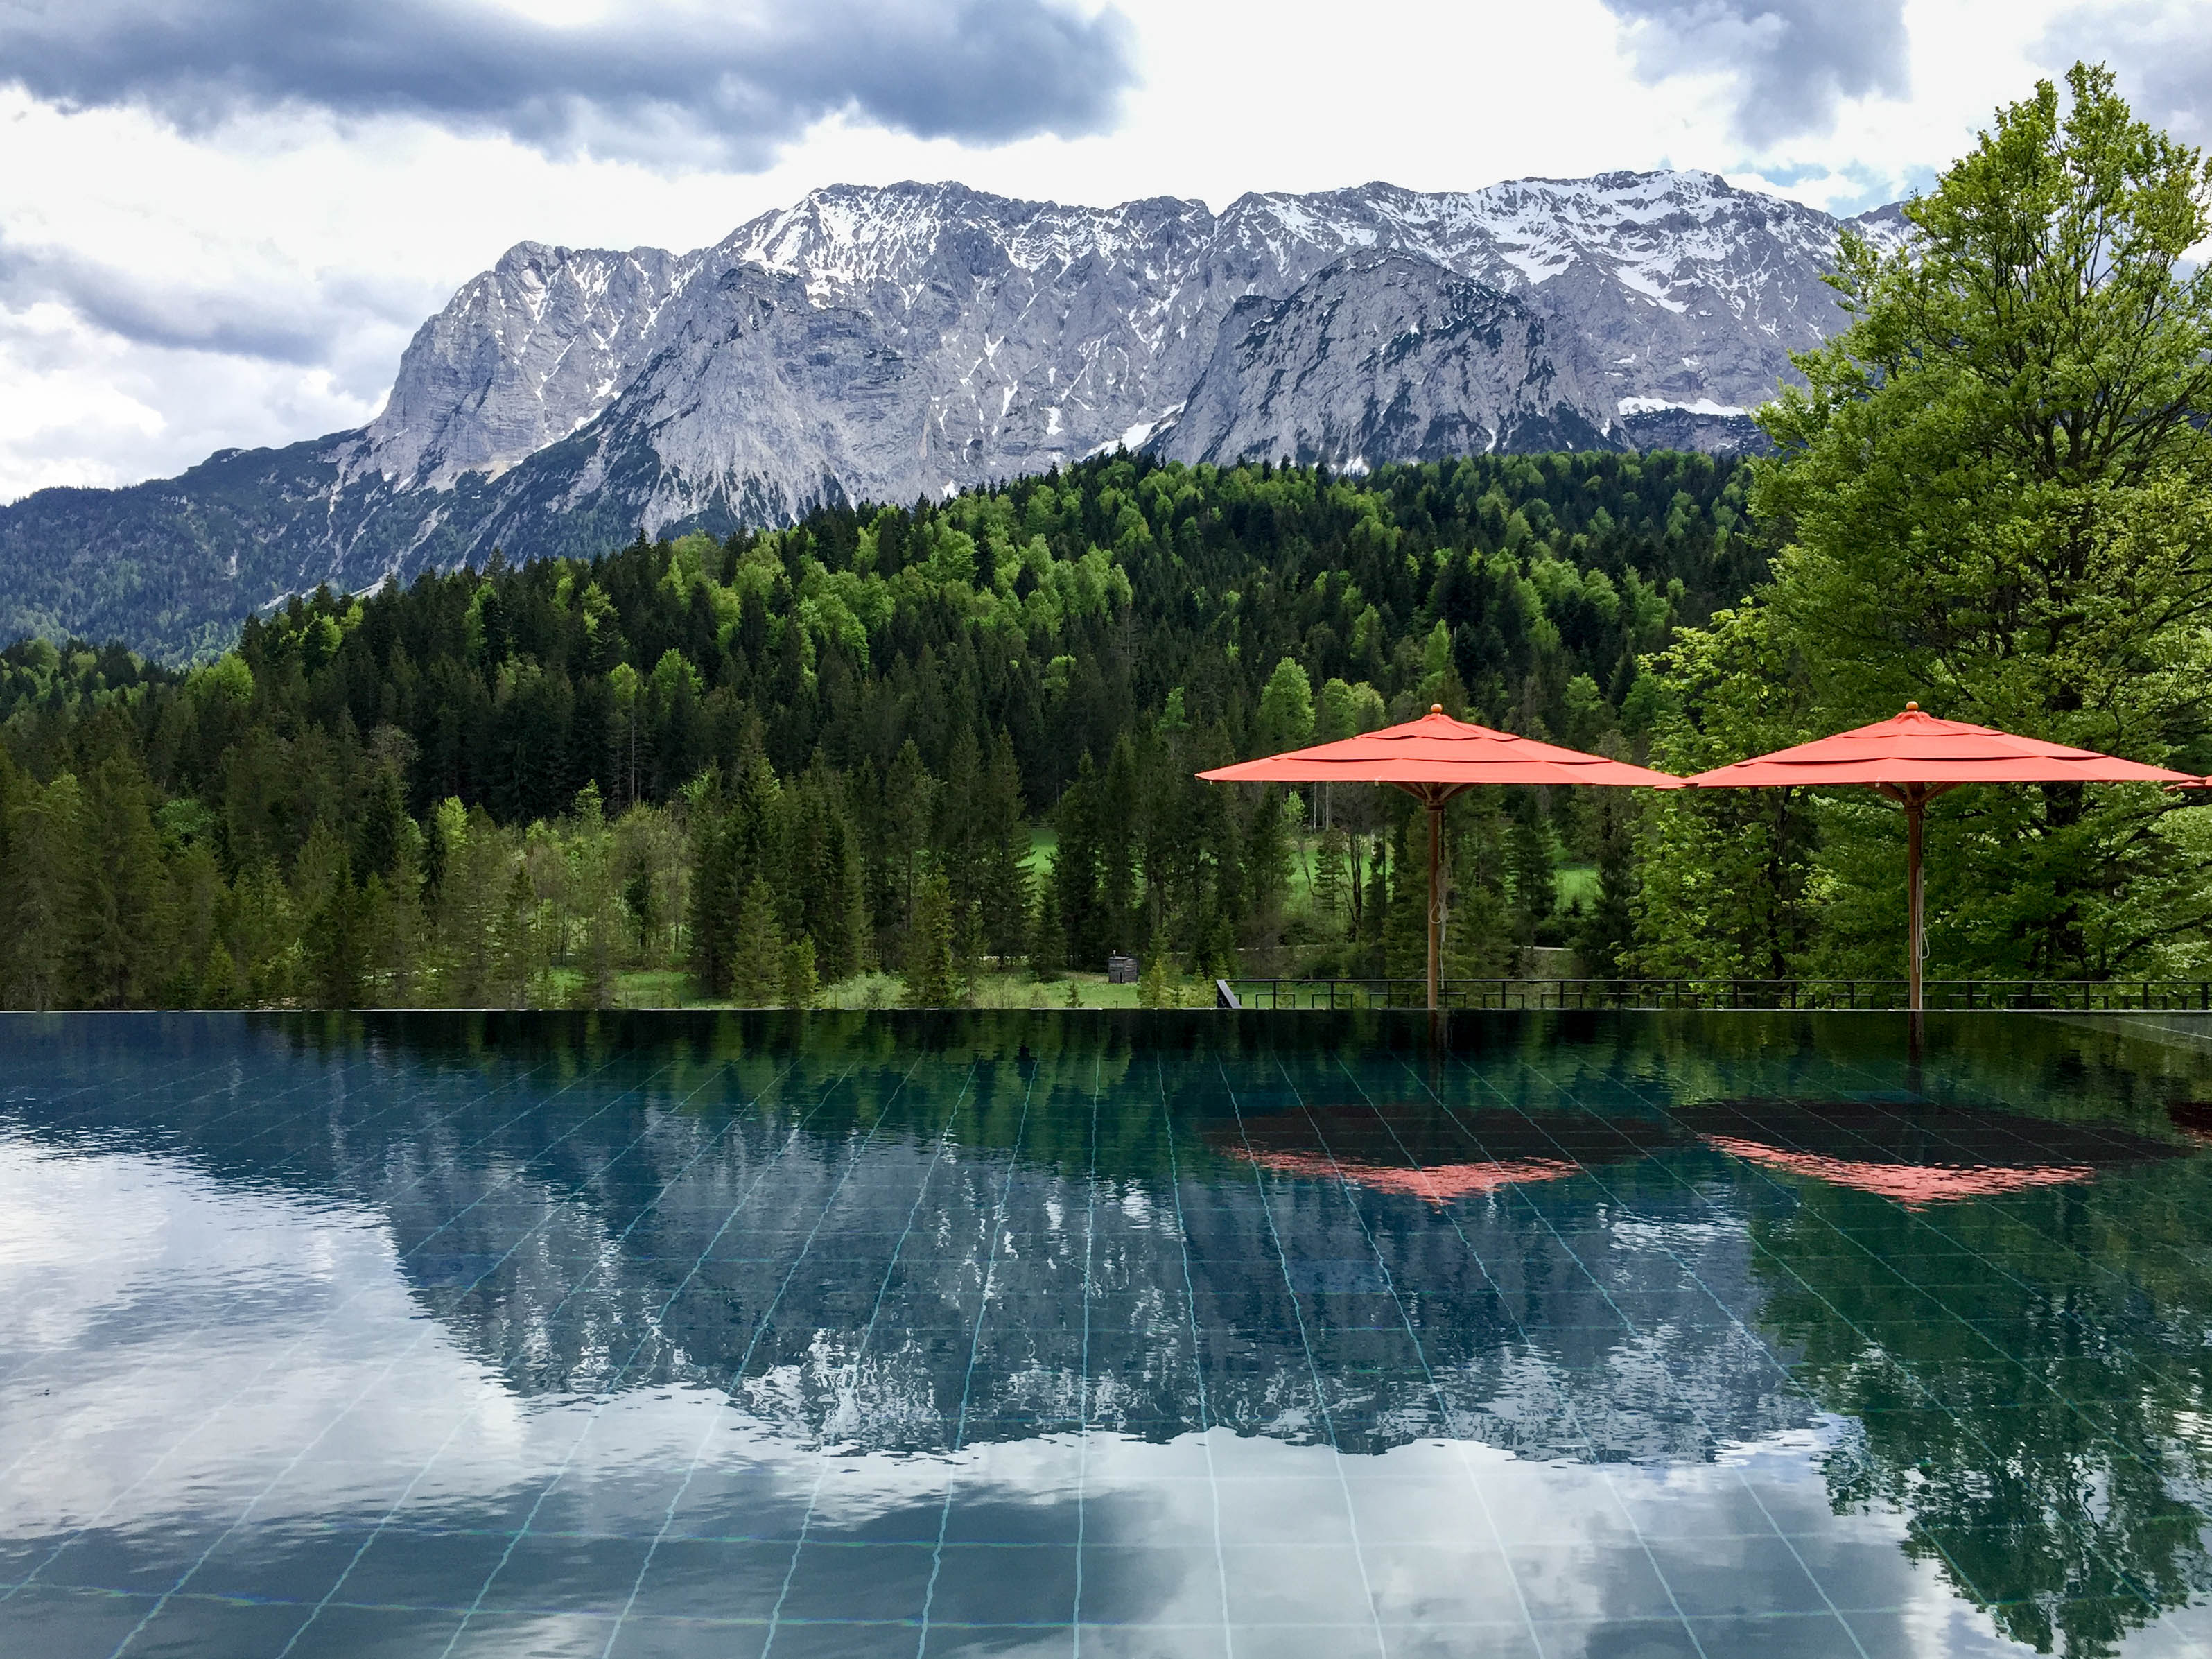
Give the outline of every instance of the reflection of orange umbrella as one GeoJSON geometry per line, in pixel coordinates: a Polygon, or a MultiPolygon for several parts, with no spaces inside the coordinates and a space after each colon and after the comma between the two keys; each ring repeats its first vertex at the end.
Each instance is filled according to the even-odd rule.
{"type": "Polygon", "coordinates": [[[1208,1138],[1224,1153],[1278,1173],[1318,1179],[1344,1179],[1376,1191],[1420,1197],[1436,1204],[1524,1183],[1547,1182],[1576,1174],[1586,1165],[1640,1154],[1674,1138],[1664,1122],[1565,1114],[1475,1114],[1460,1123],[1423,1105],[1335,1104],[1249,1117],[1212,1131],[1208,1138]]]}
{"type": "Polygon", "coordinates": [[[1443,910],[1441,863],[1443,807],[1450,798],[1476,785],[1547,785],[1585,784],[1679,787],[1682,781],[1643,768],[1453,720],[1434,704],[1427,716],[1360,736],[1199,773],[1203,781],[1267,782],[1379,782],[1398,787],[1422,802],[1429,814],[1428,1008],[1437,1008],[1443,910]]]}
{"type": "Polygon", "coordinates": [[[2174,1103],[2168,1107],[2168,1117],[2175,1126],[2197,1141],[2212,1145],[2212,1101],[2183,1101],[2174,1103]]]}
{"type": "Polygon", "coordinates": [[[1850,784],[1869,785],[1904,806],[1907,827],[1909,1006],[1917,1012],[1922,1007],[1924,936],[1923,820],[1927,802],[1965,782],[2152,782],[2191,786],[2203,781],[2181,773],[1926,714],[1909,702],[1904,713],[1880,722],[1707,771],[1687,781],[1699,788],[1850,784]]]}
{"type": "Polygon", "coordinates": [[[1745,1099],[1677,1108],[1675,1119],[1717,1149],[1750,1162],[1893,1199],[1911,1208],[2040,1187],[2090,1182],[2105,1168],[2176,1156],[2182,1149],[2124,1130],[2038,1119],[1993,1109],[1957,1106],[1890,1105],[1852,1100],[1745,1099]]]}

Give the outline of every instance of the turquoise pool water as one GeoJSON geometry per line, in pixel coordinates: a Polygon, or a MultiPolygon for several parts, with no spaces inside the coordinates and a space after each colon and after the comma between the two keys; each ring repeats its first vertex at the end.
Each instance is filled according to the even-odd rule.
{"type": "Polygon", "coordinates": [[[0,1017],[0,1653],[9,1655],[2180,1655],[2212,1647],[2212,1028],[2188,1021],[1931,1016],[1917,1051],[1891,1016],[1503,1016],[1455,1018],[1437,1042],[1418,1016],[0,1017]]]}

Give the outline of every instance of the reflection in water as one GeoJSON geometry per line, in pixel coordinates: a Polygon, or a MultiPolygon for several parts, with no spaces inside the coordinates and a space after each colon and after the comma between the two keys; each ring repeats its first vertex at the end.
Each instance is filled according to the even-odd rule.
{"type": "Polygon", "coordinates": [[[1677,1111],[1685,1126],[1722,1152],[1778,1170],[1893,1200],[1911,1208],[2094,1180],[2100,1170],[2179,1155],[2175,1146],[2115,1127],[2041,1121],[1984,1107],[1847,1099],[1748,1099],[1703,1103],[1677,1111]]]}
{"type": "Polygon", "coordinates": [[[2173,1125],[2199,1142],[2212,1144],[2212,1100],[2175,1101],[2168,1107],[2168,1115],[2173,1125]]]}
{"type": "Polygon", "coordinates": [[[0,1650],[208,1653],[1361,1653],[2186,1652],[2212,1638],[2204,1522],[2212,1510],[2212,1159],[2186,1155],[2167,1109],[2212,1093],[2206,1055],[2036,1021],[1931,1020],[1924,1102],[1903,1099],[1904,1046],[1885,1022],[1788,1018],[1462,1021],[1444,1053],[1388,1018],[963,1019],[45,1019],[0,1023],[0,1650]],[[1868,1172],[2076,1170],[2087,1184],[1888,1192],[1868,1172]],[[1723,1154],[1704,1135],[1822,1164],[1723,1154]]]}
{"type": "Polygon", "coordinates": [[[1563,1179],[1589,1165],[1637,1157],[1670,1139],[1665,1125],[1628,1117],[1600,1120],[1589,1114],[1516,1111],[1479,1118],[1448,1112],[1433,1099],[1320,1105],[1238,1120],[1216,1129],[1210,1138],[1217,1150],[1275,1173],[1320,1179],[1342,1179],[1376,1191],[1419,1197],[1437,1205],[1518,1184],[1563,1179]]]}

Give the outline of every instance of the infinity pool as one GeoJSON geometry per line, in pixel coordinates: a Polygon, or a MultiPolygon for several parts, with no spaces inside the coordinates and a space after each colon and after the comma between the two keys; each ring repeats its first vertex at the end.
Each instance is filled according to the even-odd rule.
{"type": "Polygon", "coordinates": [[[2212,1024],[1932,1016],[1917,1046],[1900,1018],[1770,1015],[1456,1017],[1438,1041],[1418,1016],[0,1017],[0,1653],[9,1655],[2185,1655],[2212,1647],[2212,1024]]]}

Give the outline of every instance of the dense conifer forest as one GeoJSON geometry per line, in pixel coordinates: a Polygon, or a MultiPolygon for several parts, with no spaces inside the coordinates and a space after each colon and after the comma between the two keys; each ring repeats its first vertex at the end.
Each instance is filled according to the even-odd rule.
{"type": "MultiPolygon", "coordinates": [[[[1125,951],[1147,963],[1145,1000],[1172,999],[1179,979],[1224,971],[1418,973],[1423,924],[1400,797],[1376,789],[1297,794],[1200,785],[1201,766],[1377,726],[1441,703],[1453,714],[1581,747],[1639,757],[1667,700],[1643,662],[1762,580],[1765,561],[1743,517],[1745,468],[1697,454],[1486,457],[1347,477],[1293,466],[1180,467],[1119,455],[933,504],[819,510],[788,529],[633,544],[599,558],[453,571],[357,597],[315,592],[254,618],[222,658],[175,672],[112,646],[21,641],[0,655],[0,999],[11,1006],[895,1001],[1045,998],[1044,986],[1125,951]]],[[[1514,971],[1526,945],[1574,945],[1594,972],[1615,972],[1630,937],[1632,804],[1617,792],[1480,791],[1452,813],[1453,970],[1514,971]]]]}

